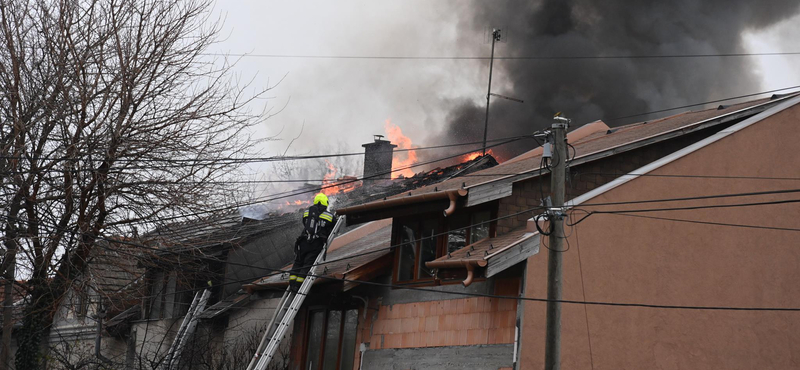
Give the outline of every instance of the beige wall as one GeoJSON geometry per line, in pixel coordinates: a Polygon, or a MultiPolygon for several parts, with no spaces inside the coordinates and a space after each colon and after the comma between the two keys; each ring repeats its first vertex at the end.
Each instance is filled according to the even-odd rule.
{"type": "MultiPolygon", "coordinates": [[[[564,254],[564,299],[629,303],[699,306],[772,307],[800,307],[800,232],[706,225],[609,215],[594,215],[569,230],[568,249],[564,254]]],[[[785,369],[800,367],[800,312],[711,311],[595,306],[563,304],[562,339],[562,369],[602,369],[785,369]]],[[[800,106],[795,106],[651,172],[655,174],[703,175],[800,178],[800,157],[795,150],[800,138],[800,106]]],[[[599,203],[800,188],[800,181],[653,177],[640,177],[586,202],[599,203]]],[[[641,215],[740,224],[800,228],[800,207],[797,203],[764,206],[649,213],[641,215]]],[[[525,302],[521,369],[542,369],[544,354],[545,303],[525,302]]],[[[800,199],[800,194],[790,194],[682,202],[595,207],[590,209],[632,209],[757,202],[784,199],[800,199]]],[[[526,292],[527,297],[546,297],[547,249],[528,260],[526,292]]]]}

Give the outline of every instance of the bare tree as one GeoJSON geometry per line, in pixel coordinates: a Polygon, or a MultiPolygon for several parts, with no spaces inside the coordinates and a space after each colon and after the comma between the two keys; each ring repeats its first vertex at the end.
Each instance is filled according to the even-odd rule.
{"type": "MultiPolygon", "coordinates": [[[[269,111],[250,109],[264,90],[246,94],[250,87],[239,85],[232,75],[231,64],[204,54],[215,41],[219,24],[210,19],[210,0],[0,0],[0,166],[6,176],[0,176],[4,257],[1,266],[8,283],[21,273],[28,277],[26,307],[18,338],[17,369],[34,369],[41,365],[40,344],[52,324],[53,312],[74,279],[83,272],[92,249],[109,246],[97,242],[128,233],[133,225],[152,228],[162,220],[207,211],[236,199],[237,191],[220,183],[237,172],[236,158],[249,154],[254,144],[247,131],[268,116],[269,111]]],[[[4,321],[12,315],[4,315],[3,345],[10,343],[10,324],[4,321]]],[[[0,367],[8,363],[0,358],[0,367]]]]}

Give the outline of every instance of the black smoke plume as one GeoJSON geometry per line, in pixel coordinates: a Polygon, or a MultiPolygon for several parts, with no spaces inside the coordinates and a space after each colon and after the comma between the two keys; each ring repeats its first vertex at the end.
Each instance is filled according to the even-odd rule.
{"type": "MultiPolygon", "coordinates": [[[[506,26],[510,41],[498,48],[497,56],[605,56],[746,53],[742,43],[743,32],[763,29],[794,15],[800,7],[800,1],[702,0],[667,1],[591,0],[546,0],[535,2],[509,1],[479,1],[464,9],[462,29],[471,31],[463,34],[471,35],[491,27],[506,26]]],[[[654,118],[643,116],[635,119],[617,120],[612,118],[761,91],[759,76],[753,74],[753,57],[710,58],[592,59],[562,60],[495,60],[494,77],[510,83],[503,86],[493,85],[493,92],[525,100],[524,104],[493,98],[490,108],[489,139],[526,134],[549,125],[553,114],[560,111],[573,119],[573,128],[600,118],[612,126],[654,118]]],[[[478,141],[483,137],[485,105],[465,99],[455,103],[449,115],[446,127],[439,134],[438,143],[478,141]]],[[[524,141],[494,151],[507,158],[533,146],[531,141],[524,141]]],[[[475,45],[474,37],[467,36],[460,43],[475,45]]],[[[798,81],[787,81],[788,87],[798,81]]]]}

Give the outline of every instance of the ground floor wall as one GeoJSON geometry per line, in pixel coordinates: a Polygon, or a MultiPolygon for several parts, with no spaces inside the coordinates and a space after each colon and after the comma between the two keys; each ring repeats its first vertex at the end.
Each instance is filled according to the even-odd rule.
{"type": "Polygon", "coordinates": [[[105,334],[101,337],[100,348],[101,359],[96,356],[96,348],[97,331],[95,325],[73,325],[71,326],[58,326],[52,329],[48,338],[47,363],[48,369],[74,369],[86,366],[103,364],[122,369],[132,366],[129,356],[130,343],[128,338],[118,338],[105,334]]]}
{"type": "MultiPolygon", "coordinates": [[[[251,297],[251,301],[245,306],[239,309],[232,310],[226,318],[223,337],[223,347],[226,351],[225,355],[228,359],[228,369],[245,369],[254,355],[268,325],[273,316],[281,298],[276,294],[256,295],[251,297]]],[[[293,326],[289,326],[287,334],[277,352],[274,360],[268,369],[285,369],[288,365],[293,326]]]]}
{"type": "Polygon", "coordinates": [[[362,370],[381,370],[385,369],[396,370],[416,369],[437,370],[460,370],[464,369],[483,370],[498,370],[511,369],[510,360],[513,354],[513,344],[508,344],[494,345],[450,346],[441,347],[409,348],[370,350],[365,352],[362,370]]]}
{"type": "Polygon", "coordinates": [[[182,317],[177,319],[147,320],[137,321],[132,324],[131,334],[135,341],[135,367],[143,369],[155,369],[164,361],[167,352],[181,323],[182,317]]]}
{"type": "Polygon", "coordinates": [[[517,320],[517,301],[512,299],[501,299],[479,296],[483,294],[492,295],[515,296],[520,293],[520,279],[515,276],[477,281],[466,288],[459,284],[425,288],[429,291],[420,291],[388,288],[375,291],[369,302],[367,315],[363,315],[359,323],[357,339],[360,344],[353,369],[392,369],[491,369],[512,368],[516,355],[514,351],[517,320]],[[474,296],[452,294],[447,292],[478,294],[474,296]]]}

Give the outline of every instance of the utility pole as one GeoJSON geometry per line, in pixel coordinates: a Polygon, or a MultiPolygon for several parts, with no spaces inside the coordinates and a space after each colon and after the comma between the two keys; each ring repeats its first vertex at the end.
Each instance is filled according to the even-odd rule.
{"type": "Polygon", "coordinates": [[[565,193],[565,184],[567,155],[566,130],[570,121],[565,118],[556,116],[551,128],[553,147],[553,160],[554,164],[551,170],[551,190],[552,206],[548,211],[548,218],[551,226],[549,235],[547,300],[546,317],[545,370],[560,370],[561,326],[561,303],[559,302],[562,298],[563,268],[562,254],[564,241],[563,209],[565,193]]]}
{"type": "Polygon", "coordinates": [[[487,102],[486,105],[485,122],[485,126],[483,138],[483,155],[486,156],[486,146],[488,126],[489,112],[489,108],[491,93],[491,85],[493,65],[493,58],[494,52],[495,42],[500,40],[501,36],[501,29],[493,29],[492,34],[492,42],[490,62],[488,89],[486,97],[487,102]]]}

